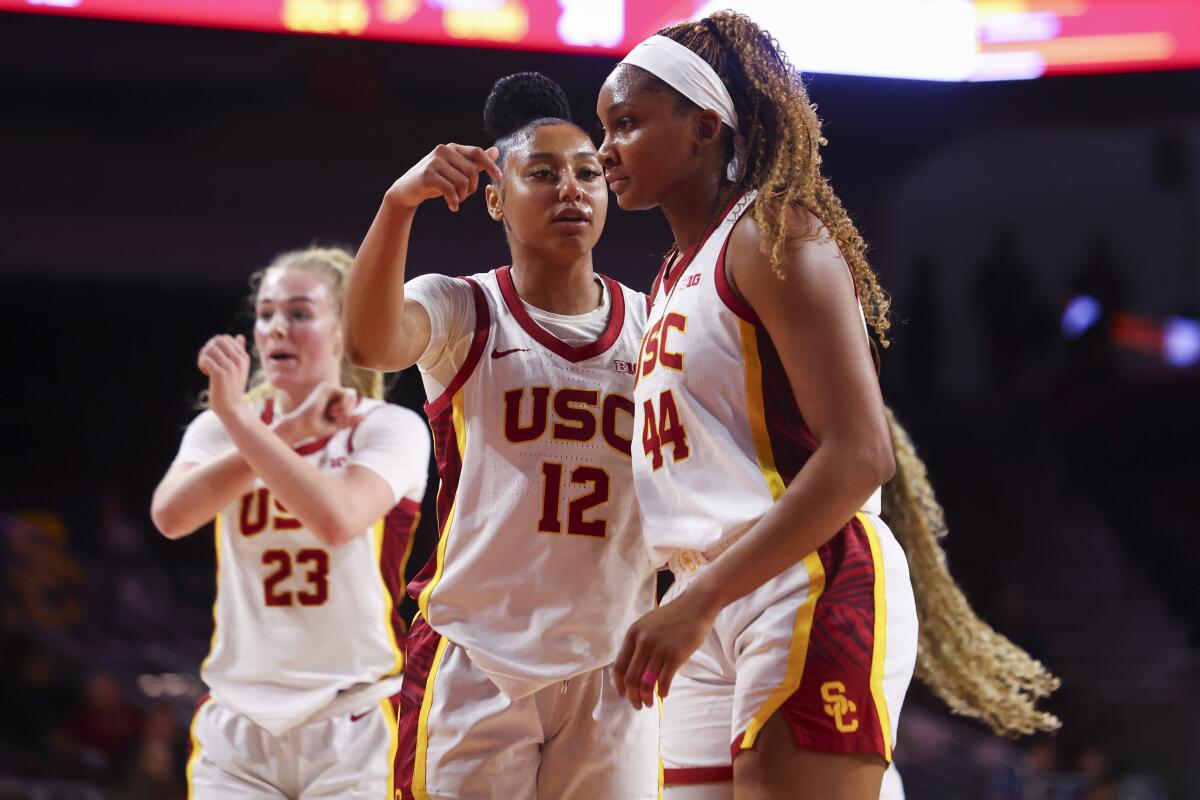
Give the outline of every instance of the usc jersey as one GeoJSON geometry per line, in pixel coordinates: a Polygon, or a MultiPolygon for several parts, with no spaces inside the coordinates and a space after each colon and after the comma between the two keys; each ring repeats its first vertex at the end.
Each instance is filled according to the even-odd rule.
{"type": "MultiPolygon", "coordinates": [[[[394,509],[353,540],[332,549],[301,524],[260,481],[216,517],[217,590],[211,651],[201,667],[201,676],[219,703],[247,717],[274,735],[280,735],[326,708],[343,693],[362,690],[356,701],[369,702],[397,692],[402,669],[405,626],[399,610],[406,564],[424,492],[430,440],[418,415],[401,407],[364,397],[357,408],[364,416],[359,425],[297,447],[296,451],[326,474],[340,475],[352,465],[366,466],[386,480],[398,502],[394,509]]],[[[187,428],[176,462],[206,463],[234,446],[217,417],[206,410],[187,428]]],[[[269,399],[260,410],[263,420],[270,423],[275,411],[269,399]]]]}
{"type": "MultiPolygon", "coordinates": [[[[648,544],[666,561],[679,550],[705,552],[743,532],[768,510],[819,445],[802,418],[774,344],[750,307],[727,284],[724,260],[728,239],[738,219],[750,208],[756,194],[752,191],[732,201],[725,215],[670,276],[656,279],[639,360],[635,399],[635,444],[633,448],[633,470],[648,544]]],[[[862,510],[879,514],[880,494],[878,490],[862,510]]]]}
{"type": "Polygon", "coordinates": [[[654,605],[654,564],[643,542],[630,474],[634,370],[645,311],[645,296],[603,277],[612,303],[607,325],[597,340],[576,347],[561,340],[535,322],[516,293],[509,266],[464,278],[474,301],[474,329],[465,361],[443,393],[426,404],[441,482],[437,503],[440,538],[436,553],[410,587],[428,624],[443,637],[465,648],[473,661],[512,699],[611,662],[629,625],[654,605]]]}

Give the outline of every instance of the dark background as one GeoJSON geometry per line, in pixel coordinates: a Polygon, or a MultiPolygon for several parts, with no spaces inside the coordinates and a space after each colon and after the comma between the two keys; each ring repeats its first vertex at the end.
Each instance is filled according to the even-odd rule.
{"type": "MultiPolygon", "coordinates": [[[[207,530],[178,543],[162,540],[147,519],[150,493],[173,455],[203,381],[194,366],[196,350],[213,333],[247,331],[246,277],[279,252],[315,243],[357,245],[389,183],[440,141],[482,143],[482,103],[493,79],[516,70],[539,69],[565,85],[578,122],[595,130],[594,93],[614,63],[611,59],[247,33],[8,14],[0,16],[0,359],[6,376],[3,404],[4,611],[0,671],[0,798],[50,779],[99,786],[110,796],[165,797],[179,790],[186,724],[211,626],[212,546],[207,530]]],[[[1198,481],[1200,373],[1112,343],[1117,310],[1159,321],[1172,313],[1197,316],[1200,293],[1200,73],[1189,71],[976,84],[945,84],[812,76],[809,90],[827,124],[826,172],[872,246],[872,262],[894,298],[892,346],[883,353],[884,393],[921,448],[950,520],[950,565],[980,613],[1062,675],[1065,686],[1050,704],[1066,723],[1058,737],[1009,744],[949,715],[915,684],[906,707],[898,758],[912,797],[1200,797],[1190,757],[1200,751],[1200,545],[1192,512],[1198,481]],[[1065,301],[1083,292],[1100,298],[1108,312],[1082,339],[1067,340],[1057,322],[1065,301]]],[[[473,198],[457,216],[432,202],[419,213],[409,272],[473,273],[507,262],[502,235],[473,198]]],[[[659,214],[625,214],[612,205],[596,268],[645,290],[671,237],[659,214]]],[[[391,399],[417,408],[419,379],[399,376],[391,399]]],[[[413,570],[433,541],[432,510],[428,503],[413,570]]]]}

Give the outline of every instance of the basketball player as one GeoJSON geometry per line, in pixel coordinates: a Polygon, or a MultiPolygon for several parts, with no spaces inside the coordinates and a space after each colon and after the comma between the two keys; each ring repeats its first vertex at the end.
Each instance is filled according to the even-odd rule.
{"type": "Polygon", "coordinates": [[[670,565],[677,579],[664,603],[630,628],[616,663],[617,678],[634,707],[653,704],[656,684],[664,702],[663,749],[669,798],[743,798],[877,798],[895,739],[900,708],[917,659],[917,612],[905,552],[880,518],[880,489],[901,462],[899,519],[906,548],[923,562],[917,581],[939,651],[923,653],[925,675],[954,705],[1009,731],[1054,723],[1030,699],[1051,690],[1054,678],[967,612],[955,621],[944,610],[969,611],[945,569],[927,519],[908,511],[936,509],[921,466],[901,432],[894,453],[863,316],[885,343],[887,301],[867,263],[861,238],[819,171],[820,128],[801,81],[768,33],[742,15],[727,12],[668,28],[635,48],[603,85],[596,108],[606,131],[600,154],[609,184],[625,210],[662,208],[677,240],[655,283],[638,372],[633,468],[648,541],[670,565]],[[977,675],[947,663],[967,653],[977,675]],[[963,624],[979,635],[962,641],[963,624]]]}
{"type": "Polygon", "coordinates": [[[340,312],[348,252],[317,248],[283,254],[253,278],[254,360],[262,364],[245,393],[252,361],[240,336],[216,335],[199,351],[198,366],[209,379],[207,407],[188,427],[176,458],[154,494],[152,513],[156,526],[169,538],[182,538],[214,519],[218,569],[213,646],[200,671],[212,694],[199,706],[192,724],[192,752],[187,767],[189,798],[391,798],[391,765],[396,741],[395,712],[402,676],[404,627],[399,610],[405,565],[424,489],[429,455],[429,436],[416,413],[383,402],[380,374],[351,367],[343,358],[340,312]]]}
{"type": "Polygon", "coordinates": [[[410,590],[418,597],[420,616],[412,628],[402,701],[397,785],[405,798],[654,798],[658,796],[657,710],[634,710],[617,691],[611,665],[625,628],[654,605],[653,567],[638,525],[630,468],[633,374],[644,319],[645,297],[594,271],[591,252],[604,226],[608,197],[594,144],[570,119],[565,96],[557,84],[534,72],[500,79],[487,101],[484,125],[497,144],[488,150],[454,144],[439,146],[392,185],[358,255],[347,295],[347,337],[355,363],[393,371],[417,362],[424,378],[441,480],[438,549],[410,590]],[[405,283],[408,238],[418,205],[441,196],[455,212],[476,189],[481,171],[494,181],[485,190],[488,215],[504,226],[513,264],[462,279],[430,274],[405,283]]]}

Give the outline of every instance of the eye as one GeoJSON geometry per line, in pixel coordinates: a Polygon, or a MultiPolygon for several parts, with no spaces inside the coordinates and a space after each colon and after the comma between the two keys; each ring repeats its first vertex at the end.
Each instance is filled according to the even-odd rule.
{"type": "Polygon", "coordinates": [[[584,180],[595,180],[603,175],[599,170],[589,167],[582,169],[577,173],[578,177],[584,180]]]}
{"type": "Polygon", "coordinates": [[[296,321],[302,321],[310,319],[312,316],[308,310],[304,309],[293,309],[289,314],[289,319],[296,321]]]}
{"type": "Polygon", "coordinates": [[[262,308],[257,311],[257,319],[261,321],[268,321],[272,317],[273,313],[272,309],[266,308],[262,308]]]}
{"type": "Polygon", "coordinates": [[[627,115],[617,118],[615,126],[617,130],[624,130],[633,126],[634,122],[633,118],[627,115]]]}
{"type": "Polygon", "coordinates": [[[530,172],[530,177],[541,178],[554,177],[554,172],[547,167],[538,167],[530,172]]]}

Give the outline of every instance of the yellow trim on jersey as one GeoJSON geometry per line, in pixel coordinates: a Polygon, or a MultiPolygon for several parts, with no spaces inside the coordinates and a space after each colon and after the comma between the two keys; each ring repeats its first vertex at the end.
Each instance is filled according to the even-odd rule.
{"type": "Polygon", "coordinates": [[[802,563],[809,576],[808,594],[803,604],[798,609],[783,682],[769,697],[753,716],[745,731],[741,744],[743,750],[752,748],[758,734],[770,718],[800,686],[807,658],[807,652],[811,637],[815,611],[818,600],[824,589],[826,581],[826,574],[818,553],[814,551],[804,558],[802,563]]]}
{"type": "MultiPolygon", "coordinates": [[[[430,621],[428,607],[429,599],[434,589],[440,580],[444,569],[446,549],[450,532],[453,526],[457,504],[457,492],[447,516],[445,523],[440,533],[436,556],[436,568],[434,576],[419,595],[418,604],[421,613],[428,623],[430,621]]],[[[460,480],[456,489],[461,488],[461,472],[466,452],[465,407],[464,390],[460,389],[452,398],[452,423],[455,434],[459,457],[460,480]]]]}
{"type": "MultiPolygon", "coordinates": [[[[661,735],[658,742],[658,800],[664,800],[665,774],[665,763],[662,754],[661,735]]],[[[656,685],[655,695],[657,702],[660,731],[662,722],[663,710],[663,704],[662,697],[658,694],[656,685]]]]}
{"type": "Polygon", "coordinates": [[[762,385],[762,366],[758,350],[757,333],[755,326],[739,318],[738,322],[745,377],[746,407],[759,467],[764,477],[773,502],[779,499],[785,488],[775,464],[766,421],[762,385]]]}
{"type": "Polygon", "coordinates": [[[433,699],[437,674],[449,640],[441,636],[430,667],[430,671],[426,681],[423,699],[418,721],[416,749],[412,781],[412,792],[415,800],[430,800],[426,787],[426,766],[428,747],[428,720],[433,699]]]}
{"type": "Polygon", "coordinates": [[[886,696],[883,689],[883,677],[886,650],[887,610],[885,573],[878,534],[874,524],[866,514],[860,512],[856,515],[863,527],[870,545],[874,575],[874,626],[870,686],[872,695],[881,727],[885,759],[890,762],[892,757],[891,725],[886,696]]]}
{"type": "Polygon", "coordinates": [[[384,622],[387,637],[394,656],[394,667],[390,674],[400,674],[404,666],[404,653],[397,640],[392,622],[393,606],[396,601],[392,596],[383,575],[382,552],[386,529],[385,518],[380,518],[372,527],[371,534],[374,548],[376,572],[378,576],[385,607],[384,622]]]}
{"type": "Polygon", "coordinates": [[[394,786],[395,766],[395,761],[398,748],[398,727],[397,710],[393,708],[390,698],[382,698],[379,703],[384,715],[390,738],[388,765],[388,775],[387,782],[388,788],[386,798],[392,800],[396,795],[394,786]]]}
{"type": "Polygon", "coordinates": [[[214,519],[215,575],[215,594],[212,613],[213,619],[213,629],[210,641],[210,650],[200,666],[200,671],[202,674],[208,663],[212,658],[217,644],[218,624],[218,602],[220,591],[221,549],[221,537],[223,525],[223,518],[221,514],[217,514],[214,519]]]}
{"type": "Polygon", "coordinates": [[[187,786],[187,800],[194,800],[194,781],[193,777],[194,767],[202,755],[196,734],[196,729],[200,713],[212,700],[211,695],[203,701],[197,708],[189,727],[189,736],[191,751],[185,767],[185,775],[187,786]]]}

